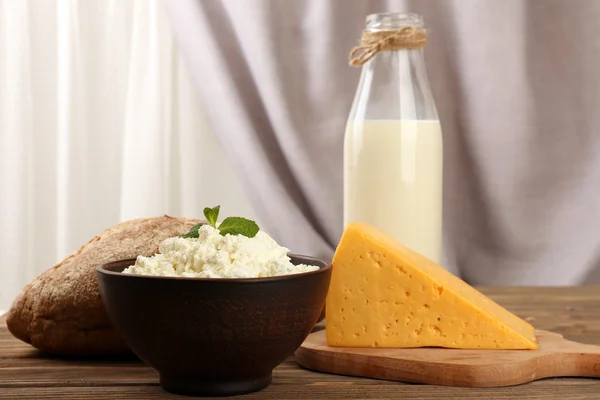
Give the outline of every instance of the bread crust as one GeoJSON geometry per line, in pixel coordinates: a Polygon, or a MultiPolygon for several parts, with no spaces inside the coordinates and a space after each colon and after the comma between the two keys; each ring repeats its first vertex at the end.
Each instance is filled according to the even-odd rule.
{"type": "Polygon", "coordinates": [[[92,239],[62,261],[47,270],[26,286],[13,302],[7,316],[7,327],[14,336],[44,352],[55,355],[74,356],[114,356],[132,354],[110,323],[102,302],[96,277],[95,268],[101,264],[122,259],[134,258],[140,255],[150,256],[158,252],[158,246],[164,239],[186,233],[195,224],[202,221],[163,215],[165,216],[130,220],[113,226],[92,239]]]}

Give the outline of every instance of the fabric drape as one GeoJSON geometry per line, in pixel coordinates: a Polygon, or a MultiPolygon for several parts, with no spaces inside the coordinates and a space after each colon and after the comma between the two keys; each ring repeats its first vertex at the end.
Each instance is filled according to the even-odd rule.
{"type": "Polygon", "coordinates": [[[600,151],[600,84],[597,68],[600,58],[600,36],[596,28],[600,13],[600,2],[559,0],[530,1],[426,0],[412,1],[282,0],[167,0],[173,27],[212,126],[229,155],[259,216],[275,238],[295,251],[329,258],[342,231],[342,143],[345,124],[360,73],[347,65],[348,52],[358,42],[366,14],[385,11],[416,12],[424,16],[429,35],[426,51],[427,67],[440,114],[445,141],[444,220],[444,266],[474,284],[565,285],[600,282],[600,151]]]}
{"type": "Polygon", "coordinates": [[[234,173],[208,126],[185,67],[181,60],[163,4],[160,0],[105,1],[51,0],[0,0],[0,255],[0,313],[8,308],[16,294],[30,281],[103,230],[123,220],[165,214],[201,218],[203,207],[221,204],[224,214],[254,216],[234,173]]]}

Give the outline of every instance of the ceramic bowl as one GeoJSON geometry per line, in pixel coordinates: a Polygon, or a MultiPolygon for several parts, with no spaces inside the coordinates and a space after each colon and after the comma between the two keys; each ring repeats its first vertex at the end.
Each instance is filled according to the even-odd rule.
{"type": "Polygon", "coordinates": [[[331,277],[331,266],[320,260],[296,255],[289,255],[294,264],[307,264],[319,266],[318,270],[305,273],[265,278],[224,279],[163,277],[122,274],[121,271],[135,263],[135,259],[117,261],[98,266],[96,272],[104,305],[109,317],[116,329],[133,352],[146,363],[158,371],[161,386],[167,391],[183,395],[216,396],[242,394],[260,390],[271,383],[273,369],[294,352],[306,338],[317,321],[323,308],[331,277]]]}

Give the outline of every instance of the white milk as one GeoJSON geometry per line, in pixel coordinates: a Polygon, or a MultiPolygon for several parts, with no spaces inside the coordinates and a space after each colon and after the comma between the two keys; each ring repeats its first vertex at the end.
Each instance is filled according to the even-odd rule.
{"type": "Polygon", "coordinates": [[[362,222],[370,224],[393,236],[406,246],[418,252],[439,264],[441,260],[442,216],[443,143],[441,129],[439,121],[427,120],[366,120],[349,123],[346,129],[344,155],[344,224],[351,222],[362,222]]]}

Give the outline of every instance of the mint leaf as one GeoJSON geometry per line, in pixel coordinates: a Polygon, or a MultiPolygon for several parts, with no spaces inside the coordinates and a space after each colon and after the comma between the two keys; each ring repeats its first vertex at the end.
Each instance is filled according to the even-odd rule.
{"type": "Polygon", "coordinates": [[[179,236],[183,238],[199,238],[199,229],[204,225],[210,225],[219,231],[220,235],[224,236],[227,234],[236,235],[240,235],[252,238],[256,236],[260,229],[254,221],[241,217],[231,217],[225,218],[219,227],[216,226],[220,210],[220,204],[212,208],[208,207],[204,208],[203,212],[208,224],[203,222],[195,225],[186,234],[179,236]]]}
{"type": "Polygon", "coordinates": [[[254,221],[241,217],[226,217],[223,221],[218,228],[221,235],[231,234],[232,235],[242,235],[250,238],[254,237],[258,233],[259,229],[258,225],[254,221]]]}
{"type": "Polygon", "coordinates": [[[185,234],[180,236],[180,237],[185,238],[199,238],[199,230],[201,226],[206,225],[205,223],[198,223],[190,228],[190,230],[185,234]]]}
{"type": "Polygon", "coordinates": [[[217,222],[220,209],[220,205],[215,206],[217,207],[211,208],[207,207],[202,211],[204,211],[204,215],[209,223],[215,228],[216,228],[216,224],[217,222]]]}

